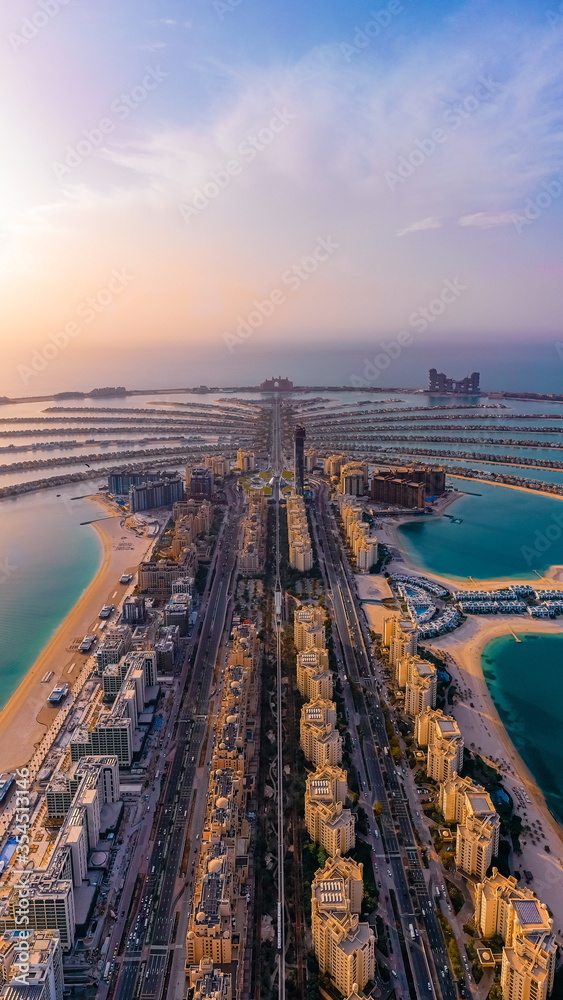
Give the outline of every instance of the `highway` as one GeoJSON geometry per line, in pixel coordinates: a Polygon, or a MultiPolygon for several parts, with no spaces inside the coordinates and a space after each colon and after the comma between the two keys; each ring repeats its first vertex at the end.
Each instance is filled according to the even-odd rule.
{"type": "Polygon", "coordinates": [[[355,697],[364,737],[362,750],[366,776],[374,802],[379,801],[383,806],[381,822],[387,864],[395,893],[413,978],[418,997],[443,996],[443,1000],[457,1000],[457,990],[449,968],[442,931],[426,886],[403,787],[390,753],[384,715],[375,688],[375,679],[355,596],[342,555],[336,523],[328,504],[326,487],[320,483],[315,490],[316,519],[320,542],[319,558],[323,560],[330,588],[335,620],[349,679],[355,683],[355,697]],[[423,933],[413,941],[408,926],[417,927],[420,918],[423,933]],[[416,893],[416,905],[411,897],[409,883],[416,893]]]}
{"type": "MultiPolygon", "coordinates": [[[[184,891],[191,892],[194,866],[182,877],[181,868],[195,787],[206,797],[207,782],[197,778],[201,755],[209,734],[210,693],[224,633],[237,563],[237,537],[242,513],[238,500],[228,511],[226,524],[218,541],[213,573],[192,672],[186,662],[182,675],[184,693],[178,707],[174,724],[167,723],[170,752],[163,777],[152,852],[148,860],[148,871],[139,896],[135,914],[131,914],[124,956],[109,995],[117,1000],[161,1000],[169,991],[175,949],[175,912],[184,891]]],[[[199,826],[196,844],[191,844],[190,858],[199,846],[199,826]]]]}
{"type": "Polygon", "coordinates": [[[280,572],[280,479],[283,469],[283,455],[280,404],[279,398],[275,398],[273,403],[272,432],[272,464],[274,480],[274,495],[276,524],[275,551],[276,578],[275,583],[274,626],[276,638],[277,763],[277,836],[278,888],[277,917],[278,991],[279,1000],[285,1000],[286,993],[285,942],[285,841],[283,771],[283,703],[282,680],[282,639],[283,635],[282,614],[282,594],[280,572]]]}

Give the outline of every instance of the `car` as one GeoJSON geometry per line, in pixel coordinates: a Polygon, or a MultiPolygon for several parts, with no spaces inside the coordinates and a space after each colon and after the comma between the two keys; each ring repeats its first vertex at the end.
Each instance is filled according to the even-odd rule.
{"type": "Polygon", "coordinates": [[[382,885],[380,881],[378,881],[377,885],[379,886],[377,887],[381,889],[382,885]]]}

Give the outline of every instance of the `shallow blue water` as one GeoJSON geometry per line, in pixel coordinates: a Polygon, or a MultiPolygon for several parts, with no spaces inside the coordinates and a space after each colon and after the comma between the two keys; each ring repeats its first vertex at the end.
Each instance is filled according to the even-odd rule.
{"type": "Polygon", "coordinates": [[[102,546],[96,531],[91,526],[79,526],[81,522],[101,515],[100,507],[89,500],[70,500],[93,487],[81,482],[70,487],[44,491],[0,502],[0,708],[4,705],[56,630],[95,576],[101,562],[102,546]]]}
{"type": "Polygon", "coordinates": [[[543,792],[550,810],[559,821],[563,823],[563,744],[560,736],[563,723],[563,635],[540,635],[529,633],[520,633],[521,642],[517,643],[512,636],[494,639],[485,648],[482,655],[483,670],[493,699],[505,726],[515,746],[529,768],[543,792]]]}
{"type": "Polygon", "coordinates": [[[465,579],[471,577],[478,579],[513,577],[528,578],[544,571],[552,564],[563,564],[563,528],[558,525],[557,517],[563,522],[563,500],[484,483],[456,480],[452,480],[460,489],[482,494],[478,496],[462,496],[447,512],[463,522],[455,525],[449,518],[420,518],[399,528],[401,542],[410,558],[423,568],[441,575],[465,579]]]}

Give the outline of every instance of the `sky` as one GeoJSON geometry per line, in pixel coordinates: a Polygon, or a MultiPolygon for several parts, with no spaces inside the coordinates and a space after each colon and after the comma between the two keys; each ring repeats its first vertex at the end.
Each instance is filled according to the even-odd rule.
{"type": "Polygon", "coordinates": [[[424,384],[426,368],[447,362],[459,378],[490,358],[489,377],[498,384],[504,362],[515,383],[533,379],[534,359],[559,392],[563,351],[561,325],[563,186],[563,2],[559,0],[390,0],[386,3],[322,0],[118,0],[4,0],[0,9],[0,58],[2,68],[0,190],[1,395],[26,396],[97,385],[158,386],[244,383],[275,371],[330,383],[424,384]]]}

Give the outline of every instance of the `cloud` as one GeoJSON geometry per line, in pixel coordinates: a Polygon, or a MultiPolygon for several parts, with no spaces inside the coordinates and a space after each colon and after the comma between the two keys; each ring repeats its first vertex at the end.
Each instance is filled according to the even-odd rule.
{"type": "Polygon", "coordinates": [[[480,212],[471,215],[463,216],[458,219],[458,225],[466,227],[474,227],[483,229],[487,229],[502,226],[513,225],[515,212],[509,211],[493,213],[480,212]]]}
{"type": "Polygon", "coordinates": [[[416,232],[438,229],[442,227],[442,223],[441,220],[435,217],[428,217],[411,224],[397,233],[397,237],[401,237],[416,232]]]}

